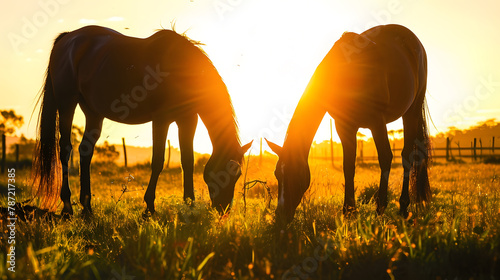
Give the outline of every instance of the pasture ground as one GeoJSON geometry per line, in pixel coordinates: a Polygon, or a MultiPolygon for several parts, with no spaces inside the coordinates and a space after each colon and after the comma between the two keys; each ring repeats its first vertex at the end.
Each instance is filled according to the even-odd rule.
{"type": "MultiPolygon", "coordinates": [[[[384,215],[378,217],[371,199],[379,180],[378,164],[358,166],[355,179],[358,211],[357,217],[346,219],[342,216],[343,188],[343,176],[340,166],[333,167],[327,162],[311,162],[312,184],[296,214],[294,222],[284,229],[274,227],[274,211],[277,193],[276,184],[273,174],[276,158],[265,158],[260,165],[258,157],[251,157],[249,164],[243,166],[243,174],[238,183],[232,211],[221,218],[210,208],[209,197],[200,172],[195,173],[196,203],[191,207],[182,202],[182,174],[179,168],[164,170],[160,177],[156,199],[157,216],[145,221],[140,217],[146,205],[142,200],[150,172],[147,166],[139,166],[126,169],[110,164],[92,165],[92,185],[94,218],[85,221],[80,215],[78,178],[76,173],[70,178],[76,215],[71,220],[63,221],[54,217],[47,219],[37,217],[28,221],[17,220],[15,236],[15,272],[8,271],[9,233],[8,222],[4,217],[1,221],[0,279],[496,279],[500,278],[500,165],[475,164],[433,164],[430,171],[433,200],[427,205],[419,207],[411,206],[411,218],[404,220],[398,214],[398,202],[402,180],[402,167],[395,164],[391,172],[389,203],[384,215]],[[272,197],[263,184],[258,183],[246,192],[246,209],[242,193],[244,179],[266,181],[272,197]]],[[[20,202],[30,198],[28,170],[16,170],[16,201],[20,202]]],[[[2,208],[7,206],[7,174],[1,174],[0,179],[2,208]]]]}

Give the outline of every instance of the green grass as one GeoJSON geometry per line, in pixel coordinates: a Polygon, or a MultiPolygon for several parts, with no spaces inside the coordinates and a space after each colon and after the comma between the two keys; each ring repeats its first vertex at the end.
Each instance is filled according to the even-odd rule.
{"type": "MultiPolygon", "coordinates": [[[[341,169],[315,162],[311,167],[313,183],[297,212],[293,223],[284,229],[275,228],[273,219],[277,193],[272,171],[275,161],[268,159],[258,166],[257,160],[251,159],[246,181],[258,179],[267,182],[273,193],[271,209],[267,208],[267,191],[259,184],[247,192],[247,208],[245,213],[242,196],[243,175],[237,186],[237,193],[231,213],[221,218],[209,206],[208,192],[203,183],[201,174],[195,174],[196,202],[193,208],[182,203],[182,175],[179,169],[166,170],[161,174],[156,201],[158,216],[146,221],[140,216],[146,205],[141,201],[150,172],[146,167],[126,169],[114,166],[93,166],[92,182],[94,218],[87,222],[79,216],[80,207],[75,203],[76,216],[70,221],[51,221],[37,220],[17,223],[16,244],[16,273],[7,272],[7,228],[4,219],[1,226],[0,274],[2,279],[306,279],[494,279],[500,278],[500,165],[470,164],[434,165],[431,170],[433,201],[424,207],[411,206],[412,216],[406,220],[398,216],[398,201],[402,176],[402,167],[393,167],[390,180],[389,204],[383,216],[375,215],[375,206],[370,200],[379,179],[378,167],[369,165],[357,169],[356,177],[358,212],[357,218],[347,219],[342,218],[343,180],[341,169]]],[[[19,171],[16,175],[18,187],[27,189],[27,171],[19,171]]],[[[78,177],[71,176],[73,201],[79,201],[78,177]]],[[[18,196],[19,202],[29,196],[26,191],[18,196]]],[[[6,182],[6,175],[0,182],[6,182]]]]}

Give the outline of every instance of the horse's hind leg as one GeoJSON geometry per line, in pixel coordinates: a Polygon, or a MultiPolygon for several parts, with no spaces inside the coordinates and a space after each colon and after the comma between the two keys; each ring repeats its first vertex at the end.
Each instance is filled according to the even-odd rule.
{"type": "Polygon", "coordinates": [[[193,154],[193,141],[198,120],[197,114],[187,117],[186,118],[177,122],[179,130],[179,139],[181,154],[181,162],[183,173],[184,199],[187,203],[190,199],[192,203],[195,200],[193,182],[194,155],[193,154]]]}
{"type": "Polygon", "coordinates": [[[403,184],[401,194],[399,201],[400,205],[400,213],[405,219],[408,215],[408,207],[410,203],[409,188],[410,174],[413,163],[412,157],[413,155],[414,142],[416,138],[417,131],[418,119],[414,117],[411,113],[408,113],[403,116],[404,136],[404,146],[401,154],[404,171],[403,184]]]}
{"type": "Polygon", "coordinates": [[[152,124],[153,128],[153,150],[152,161],[151,165],[152,171],[149,183],[143,200],[147,203],[147,208],[144,213],[142,217],[146,217],[155,213],[155,209],[154,204],[157,181],[160,174],[163,169],[164,162],[165,156],[165,144],[169,126],[170,124],[169,122],[157,121],[153,120],[152,124]]]}
{"type": "Polygon", "coordinates": [[[384,211],[387,206],[387,191],[392,159],[393,157],[387,133],[386,125],[384,121],[380,121],[375,127],[371,128],[371,130],[375,143],[377,150],[379,165],[381,170],[381,174],[380,179],[379,188],[376,199],[377,207],[377,212],[380,216],[384,211]]]}
{"type": "MultiPolygon", "coordinates": [[[[403,117],[404,133],[404,147],[402,151],[402,159],[404,170],[404,174],[402,190],[400,201],[400,214],[406,218],[409,214],[407,209],[411,201],[409,193],[410,183],[418,186],[419,173],[425,175],[421,177],[421,183],[428,186],[427,169],[427,146],[424,128],[425,123],[425,119],[422,113],[423,102],[423,94],[419,100],[415,102],[405,114],[403,117]],[[411,179],[414,175],[415,177],[411,179]]],[[[418,196],[416,193],[415,198],[418,202],[418,196]]]]}
{"type": "Polygon", "coordinates": [[[80,198],[80,203],[82,204],[83,208],[82,214],[85,216],[92,214],[91,204],[90,203],[91,199],[90,178],[90,167],[91,161],[93,154],[95,145],[101,134],[103,118],[97,117],[91,114],[86,114],[86,124],[84,133],[82,141],[79,146],[80,160],[80,181],[81,185],[80,198]]]}
{"type": "Polygon", "coordinates": [[[60,195],[60,197],[63,202],[63,209],[61,213],[62,217],[67,217],[73,214],[73,211],[71,203],[71,192],[69,186],[68,174],[69,170],[69,161],[72,150],[71,138],[72,124],[74,113],[76,106],[76,102],[75,104],[59,110],[59,119],[60,139],[59,143],[60,147],[60,159],[62,167],[62,185],[60,195]]]}

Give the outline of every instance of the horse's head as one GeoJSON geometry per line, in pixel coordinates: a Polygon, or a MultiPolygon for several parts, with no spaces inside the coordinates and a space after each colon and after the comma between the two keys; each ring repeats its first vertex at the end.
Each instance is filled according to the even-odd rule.
{"type": "Polygon", "coordinates": [[[269,146],[279,157],[274,174],[278,182],[278,202],[276,210],[276,221],[279,223],[289,224],[293,219],[296,209],[300,203],[303,195],[308,188],[310,183],[310,172],[307,160],[300,159],[297,157],[291,157],[289,152],[285,151],[282,147],[266,140],[269,146]]]}
{"type": "Polygon", "coordinates": [[[204,179],[209,189],[209,192],[213,207],[214,207],[221,213],[228,210],[233,198],[235,185],[242,173],[241,168],[242,159],[244,154],[251,146],[252,142],[250,142],[231,153],[227,152],[218,153],[214,152],[205,166],[204,175],[204,179]]]}

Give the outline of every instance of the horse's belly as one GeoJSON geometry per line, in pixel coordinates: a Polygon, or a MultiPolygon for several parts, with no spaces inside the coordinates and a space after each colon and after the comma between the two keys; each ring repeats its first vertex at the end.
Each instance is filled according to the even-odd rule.
{"type": "Polygon", "coordinates": [[[362,127],[366,128],[372,126],[373,122],[379,120],[381,116],[385,115],[385,106],[382,104],[373,104],[368,105],[359,100],[344,100],[338,103],[332,108],[328,110],[329,114],[335,119],[351,125],[357,127],[362,127]]]}
{"type": "Polygon", "coordinates": [[[93,71],[88,71],[94,74],[87,77],[80,77],[80,89],[82,93],[82,101],[87,105],[91,112],[99,114],[106,118],[119,122],[129,124],[138,124],[152,121],[153,117],[160,112],[167,112],[171,110],[170,106],[176,102],[170,92],[166,87],[165,78],[163,73],[156,73],[155,69],[147,70],[142,70],[147,68],[138,64],[125,67],[103,68],[93,71]]]}
{"type": "Polygon", "coordinates": [[[393,86],[389,79],[381,78],[377,80],[369,78],[366,78],[355,87],[343,88],[345,89],[331,94],[328,111],[333,118],[338,119],[342,119],[356,126],[361,127],[368,128],[382,119],[387,123],[393,122],[402,116],[412,104],[415,95],[412,86],[410,90],[406,85],[408,82],[401,83],[401,86],[393,86]]]}
{"type": "Polygon", "coordinates": [[[153,114],[161,108],[166,106],[165,102],[154,101],[151,95],[151,93],[139,91],[133,91],[120,87],[100,87],[99,89],[91,88],[83,92],[80,104],[85,114],[96,114],[114,121],[127,124],[139,124],[151,121],[153,114]]]}
{"type": "Polygon", "coordinates": [[[385,114],[388,120],[393,121],[397,119],[403,115],[410,107],[413,103],[415,99],[417,92],[417,86],[416,79],[412,70],[408,67],[399,67],[400,71],[395,71],[388,75],[388,88],[390,95],[390,100],[385,114]]]}
{"type": "Polygon", "coordinates": [[[330,105],[328,110],[335,119],[343,119],[359,126],[363,126],[375,117],[385,113],[390,103],[390,98],[386,82],[385,74],[374,72],[374,69],[358,69],[362,71],[349,71],[335,76],[334,85],[333,90],[322,98],[330,105]]]}

